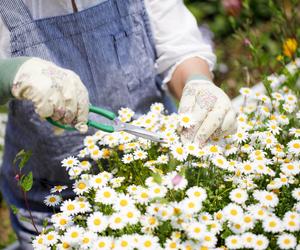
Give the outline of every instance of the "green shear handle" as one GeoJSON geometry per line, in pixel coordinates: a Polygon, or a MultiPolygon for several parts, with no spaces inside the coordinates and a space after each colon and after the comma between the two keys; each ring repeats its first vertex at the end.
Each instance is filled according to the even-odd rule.
{"type": "MultiPolygon", "coordinates": [[[[98,114],[110,120],[115,120],[116,116],[113,112],[107,110],[91,105],[89,108],[89,112],[98,114]]],[[[113,126],[102,124],[88,119],[87,124],[89,127],[93,127],[109,133],[115,132],[115,130],[113,126]]],[[[73,126],[67,125],[65,125],[57,121],[55,121],[51,118],[49,117],[45,119],[50,123],[55,126],[69,131],[73,131],[76,130],[73,126]]]]}

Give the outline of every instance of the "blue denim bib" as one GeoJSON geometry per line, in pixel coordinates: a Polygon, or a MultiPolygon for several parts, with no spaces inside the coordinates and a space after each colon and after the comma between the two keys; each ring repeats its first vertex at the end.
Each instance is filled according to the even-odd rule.
{"type": "MultiPolygon", "coordinates": [[[[11,56],[33,56],[52,61],[60,66],[74,71],[79,75],[89,91],[91,104],[116,112],[120,107],[128,107],[139,113],[145,113],[153,102],[169,102],[160,87],[161,83],[156,75],[155,66],[155,51],[152,39],[148,17],[142,0],[107,0],[96,6],[79,12],[67,15],[34,20],[21,0],[1,0],[0,7],[0,13],[11,34],[11,56]]],[[[68,184],[68,177],[60,162],[69,155],[76,155],[83,146],[83,136],[76,132],[67,132],[60,136],[54,135],[52,126],[46,122],[40,120],[30,102],[13,100],[10,104],[9,118],[6,132],[4,161],[2,171],[2,190],[9,203],[21,207],[25,207],[19,190],[14,179],[15,174],[11,163],[20,149],[32,150],[32,156],[24,171],[33,171],[34,181],[33,190],[29,192],[28,199],[32,209],[38,211],[43,211],[46,207],[41,203],[52,185],[68,184]]],[[[72,195],[66,191],[65,196],[72,195]]],[[[166,104],[172,109],[170,103],[166,104]]]]}

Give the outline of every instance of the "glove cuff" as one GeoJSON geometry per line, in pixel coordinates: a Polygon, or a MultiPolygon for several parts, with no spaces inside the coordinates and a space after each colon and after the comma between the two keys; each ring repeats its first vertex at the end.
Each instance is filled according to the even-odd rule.
{"type": "Polygon", "coordinates": [[[196,74],[192,75],[187,79],[186,84],[193,82],[197,81],[195,82],[197,82],[201,81],[206,83],[210,83],[213,84],[212,80],[209,79],[206,75],[200,74],[196,74]]]}
{"type": "Polygon", "coordinates": [[[26,61],[30,59],[30,57],[15,57],[17,58],[12,58],[0,60],[0,104],[5,104],[12,96],[11,90],[15,76],[17,73],[19,69],[26,61]]]}

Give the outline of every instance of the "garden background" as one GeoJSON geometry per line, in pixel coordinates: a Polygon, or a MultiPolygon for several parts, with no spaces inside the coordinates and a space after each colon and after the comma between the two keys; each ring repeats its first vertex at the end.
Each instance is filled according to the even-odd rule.
{"type": "MultiPolygon", "coordinates": [[[[294,58],[299,57],[299,48],[300,28],[300,0],[248,0],[244,1],[234,0],[208,0],[204,1],[196,0],[185,0],[186,4],[195,16],[202,30],[212,39],[218,60],[215,72],[215,83],[221,85],[224,90],[232,97],[238,96],[240,87],[245,86],[252,86],[261,81],[284,65],[293,61],[294,58]]],[[[0,250],[15,241],[15,236],[11,230],[8,218],[8,210],[0,194],[0,219],[1,223],[0,232],[0,250]]],[[[0,154],[3,149],[2,147],[3,127],[1,117],[6,111],[6,107],[0,107],[0,154]]],[[[299,97],[300,92],[295,85],[295,89],[299,97]]]]}

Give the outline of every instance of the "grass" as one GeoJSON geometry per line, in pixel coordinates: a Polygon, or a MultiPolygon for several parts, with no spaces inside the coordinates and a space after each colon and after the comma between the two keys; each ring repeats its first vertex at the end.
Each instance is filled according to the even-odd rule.
{"type": "Polygon", "coordinates": [[[17,240],[16,236],[11,227],[9,216],[9,210],[6,204],[3,200],[0,194],[0,219],[1,223],[0,230],[0,249],[4,249],[7,246],[13,243],[17,240]]]}

